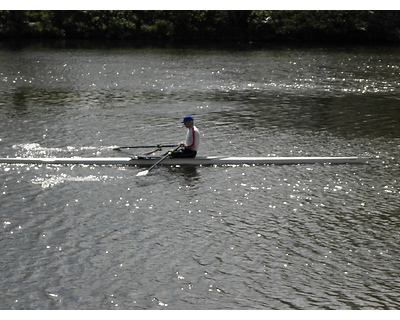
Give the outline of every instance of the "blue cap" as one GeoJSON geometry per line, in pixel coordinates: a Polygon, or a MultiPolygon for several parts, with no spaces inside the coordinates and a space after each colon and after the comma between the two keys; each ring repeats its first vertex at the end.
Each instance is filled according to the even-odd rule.
{"type": "Polygon", "coordinates": [[[180,123],[184,123],[189,121],[193,121],[194,120],[192,116],[189,115],[184,117],[182,122],[180,123]]]}

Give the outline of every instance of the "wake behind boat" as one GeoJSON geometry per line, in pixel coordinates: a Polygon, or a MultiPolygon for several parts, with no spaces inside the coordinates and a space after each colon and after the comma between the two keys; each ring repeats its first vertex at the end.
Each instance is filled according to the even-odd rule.
{"type": "MultiPolygon", "coordinates": [[[[327,164],[360,164],[368,162],[368,158],[364,157],[242,157],[220,156],[198,156],[195,158],[165,158],[160,165],[168,165],[166,166],[181,165],[206,166],[211,165],[267,165],[271,164],[278,165],[309,164],[314,164],[318,163],[327,164]]],[[[17,164],[62,164],[66,165],[71,164],[94,165],[124,165],[147,166],[151,166],[158,162],[163,157],[145,157],[135,156],[133,157],[98,157],[82,158],[78,157],[74,158],[25,158],[21,157],[13,158],[0,158],[0,163],[17,164]]]]}

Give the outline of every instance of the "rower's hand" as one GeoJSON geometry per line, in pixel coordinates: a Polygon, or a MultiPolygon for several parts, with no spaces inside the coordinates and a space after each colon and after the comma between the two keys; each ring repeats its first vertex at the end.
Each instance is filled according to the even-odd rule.
{"type": "Polygon", "coordinates": [[[185,147],[185,143],[183,142],[182,142],[178,145],[181,147],[185,147]]]}

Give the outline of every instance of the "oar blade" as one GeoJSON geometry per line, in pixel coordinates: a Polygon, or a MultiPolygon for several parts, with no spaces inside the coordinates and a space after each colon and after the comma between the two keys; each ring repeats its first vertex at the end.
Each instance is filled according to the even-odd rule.
{"type": "Polygon", "coordinates": [[[142,171],[136,174],[138,175],[135,176],[146,176],[149,172],[149,170],[144,170],[146,171],[142,171]]]}
{"type": "MultiPolygon", "coordinates": [[[[169,151],[167,154],[162,157],[162,158],[152,165],[149,169],[138,173],[136,176],[144,176],[148,174],[150,170],[151,170],[163,161],[170,156],[170,155],[169,151]]],[[[173,152],[179,149],[180,147],[180,145],[179,145],[171,152],[173,152]]]]}

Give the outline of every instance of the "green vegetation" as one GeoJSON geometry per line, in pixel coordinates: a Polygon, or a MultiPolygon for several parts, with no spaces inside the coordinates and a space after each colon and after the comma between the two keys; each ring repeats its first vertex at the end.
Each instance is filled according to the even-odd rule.
{"type": "Polygon", "coordinates": [[[217,11],[213,10],[189,11],[104,11],[100,10],[84,11],[0,11],[0,38],[47,38],[70,39],[108,39],[138,41],[155,41],[182,43],[231,42],[256,42],[260,43],[273,42],[329,43],[389,43],[398,44],[400,40],[400,11],[243,11],[217,11]]]}

